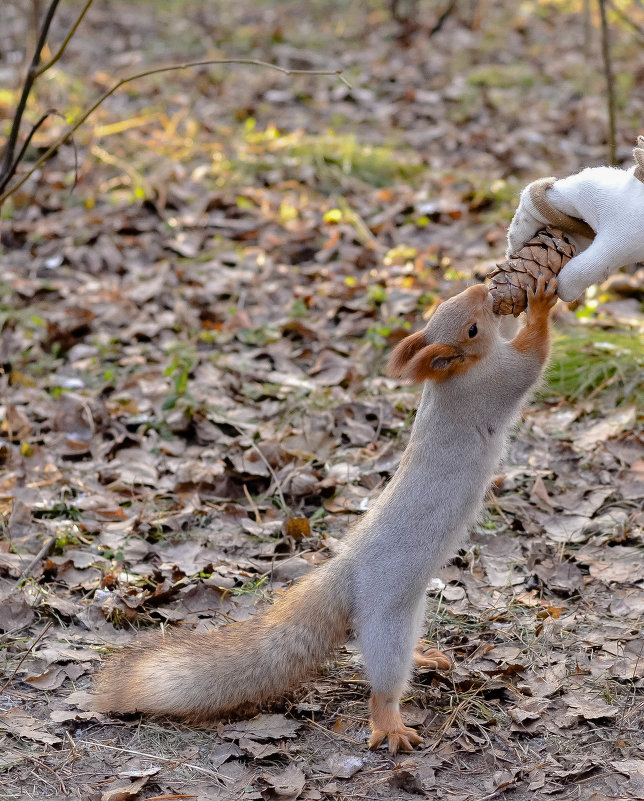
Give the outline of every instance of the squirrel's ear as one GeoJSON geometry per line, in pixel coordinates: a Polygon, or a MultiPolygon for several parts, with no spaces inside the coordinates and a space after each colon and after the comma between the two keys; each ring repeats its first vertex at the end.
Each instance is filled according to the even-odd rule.
{"type": "Polygon", "coordinates": [[[387,365],[386,372],[387,376],[394,378],[407,378],[406,370],[410,362],[419,351],[426,347],[426,343],[423,329],[401,340],[392,352],[387,365]]]}
{"type": "Polygon", "coordinates": [[[436,343],[423,348],[410,360],[402,376],[416,382],[421,382],[427,380],[441,381],[453,375],[463,371],[465,361],[463,353],[453,346],[444,344],[436,343]]]}

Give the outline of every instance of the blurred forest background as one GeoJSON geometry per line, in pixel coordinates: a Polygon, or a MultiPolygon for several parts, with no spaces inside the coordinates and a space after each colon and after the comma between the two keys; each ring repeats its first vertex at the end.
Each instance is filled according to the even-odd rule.
{"type": "MultiPolygon", "coordinates": [[[[237,2],[64,0],[56,7],[40,64],[51,65],[34,81],[13,153],[16,174],[0,173],[0,515],[0,656],[4,669],[0,718],[0,797],[115,799],[326,798],[621,799],[644,798],[642,621],[644,616],[642,395],[644,267],[631,264],[571,309],[560,303],[549,378],[523,421],[473,539],[432,583],[427,636],[452,656],[456,667],[446,675],[418,671],[404,713],[426,738],[426,746],[408,757],[367,752],[367,692],[358,652],[350,643],[308,686],[249,720],[198,730],[172,722],[109,719],[89,710],[90,679],[103,653],[158,625],[207,628],[240,619],[325,558],[393,472],[404,446],[419,393],[382,376],[387,354],[400,337],[420,327],[435,302],[483,278],[504,253],[506,230],[526,182],[611,162],[628,169],[637,135],[644,133],[644,5],[641,0],[441,0],[237,2]],[[164,65],[223,59],[265,61],[291,74],[260,65],[220,64],[157,72],[164,65]]],[[[0,23],[0,156],[5,156],[25,77],[49,3],[3,0],[0,23]]]]}

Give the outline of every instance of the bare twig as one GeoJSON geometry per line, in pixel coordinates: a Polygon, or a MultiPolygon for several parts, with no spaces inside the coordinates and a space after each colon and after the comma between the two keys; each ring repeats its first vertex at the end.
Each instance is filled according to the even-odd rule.
{"type": "Polygon", "coordinates": [[[439,32],[456,7],[457,0],[451,0],[451,1],[439,16],[435,23],[428,33],[428,37],[430,38],[439,32]]]}
{"type": "Polygon", "coordinates": [[[37,70],[35,77],[38,77],[48,70],[61,58],[65,51],[69,42],[75,33],[78,27],[82,21],[93,0],[86,0],[85,5],[72,26],[55,55],[46,63],[37,70]]]}
{"type": "Polygon", "coordinates": [[[400,7],[400,0],[389,0],[388,6],[392,17],[396,23],[401,26],[401,31],[398,37],[407,44],[412,34],[423,32],[427,38],[431,38],[440,31],[447,20],[455,9],[457,4],[457,0],[450,0],[446,6],[440,13],[436,21],[431,28],[423,25],[418,21],[419,15],[418,0],[413,0],[413,2],[407,4],[407,9],[403,12],[400,7]]]}
{"type": "MultiPolygon", "coordinates": [[[[72,135],[105,100],[123,86],[141,78],[172,71],[178,71],[203,66],[208,66],[220,64],[235,64],[259,66],[277,71],[287,75],[335,75],[344,83],[351,88],[351,84],[342,76],[342,70],[315,70],[289,69],[267,62],[251,59],[208,59],[151,69],[120,79],[109,89],[102,94],[47,150],[22,177],[19,181],[0,195],[0,205],[30,178],[72,135]]],[[[0,182],[0,193],[6,186],[6,182],[0,182]]]]}
{"type": "Polygon", "coordinates": [[[190,764],[183,761],[177,762],[177,760],[163,757],[156,754],[151,754],[131,749],[121,748],[96,741],[86,743],[86,745],[107,749],[126,754],[135,755],[150,759],[167,763],[171,763],[169,767],[170,770],[178,765],[183,764],[187,767],[217,780],[222,781],[222,779],[231,779],[222,773],[215,772],[194,764],[190,764]]]}
{"type": "MultiPolygon", "coordinates": [[[[283,507],[286,511],[290,508],[286,502],[282,489],[281,484],[273,468],[261,450],[253,440],[251,435],[249,438],[251,446],[256,452],[268,470],[276,485],[276,489],[283,507]]],[[[245,435],[245,432],[240,429],[236,425],[232,424],[241,435],[245,435]]]]}
{"type": "MultiPolygon", "coordinates": [[[[277,566],[281,567],[288,562],[294,559],[302,557],[304,554],[311,553],[313,549],[305,549],[305,550],[296,552],[287,558],[278,562],[277,566]]],[[[257,579],[260,580],[269,576],[271,576],[271,585],[272,583],[272,575],[276,566],[275,559],[273,556],[270,570],[258,575],[257,579]]]]}
{"type": "Polygon", "coordinates": [[[609,160],[611,165],[617,164],[616,151],[616,114],[614,84],[611,59],[609,31],[606,12],[606,0],[598,0],[601,19],[601,32],[602,52],[607,92],[607,105],[609,120],[609,160]]]}
{"type": "Polygon", "coordinates": [[[27,758],[42,768],[54,775],[60,786],[61,792],[67,797],[67,788],[61,776],[52,768],[44,762],[40,760],[33,755],[25,751],[21,751],[21,758],[27,758]]]}
{"type": "Polygon", "coordinates": [[[56,536],[50,536],[45,542],[39,551],[28,564],[22,572],[18,580],[19,582],[30,576],[31,572],[36,564],[47,555],[55,543],[56,541],[56,536]]]}
{"type": "MultiPolygon", "coordinates": [[[[15,173],[35,133],[49,116],[58,112],[51,109],[44,113],[31,129],[19,151],[17,156],[13,156],[17,142],[21,122],[28,98],[34,83],[37,78],[51,68],[63,55],[69,42],[73,36],[93,1],[87,0],[85,5],[73,24],[55,55],[42,66],[38,66],[47,35],[59,0],[54,0],[50,6],[40,31],[33,58],[23,85],[23,91],[15,113],[11,131],[6,147],[2,167],[0,171],[0,192],[4,190],[15,173]]],[[[75,150],[75,185],[77,180],[78,170],[77,154],[75,150]]],[[[36,9],[36,23],[40,16],[36,9]]]]}
{"type": "Polygon", "coordinates": [[[23,143],[19,151],[9,168],[8,173],[9,179],[15,174],[16,170],[26,151],[34,135],[41,126],[50,116],[55,115],[63,116],[55,109],[48,109],[33,126],[23,143]]]}
{"type": "Polygon", "coordinates": [[[629,18],[621,8],[612,0],[608,0],[608,3],[611,9],[620,20],[634,31],[636,35],[644,39],[644,28],[629,18]]]}
{"type": "Polygon", "coordinates": [[[261,514],[246,485],[247,484],[243,484],[243,490],[250,504],[255,516],[256,521],[260,526],[262,523],[261,514]]]}
{"type": "Polygon", "coordinates": [[[499,787],[491,792],[483,796],[479,796],[475,801],[490,801],[498,795],[505,792],[506,790],[511,789],[516,785],[516,780],[514,779],[505,783],[504,783],[499,787]]]}
{"type": "Polygon", "coordinates": [[[39,73],[38,68],[41,56],[53,18],[60,0],[52,0],[40,30],[38,39],[32,59],[25,78],[21,95],[15,112],[0,169],[0,193],[4,190],[12,176],[11,168],[14,163],[14,154],[22,118],[26,107],[27,101],[35,80],[39,73]]]}
{"type": "Polygon", "coordinates": [[[276,490],[280,498],[284,510],[289,510],[289,506],[286,502],[282,489],[281,484],[274,470],[261,450],[251,438],[251,447],[257,452],[269,471],[276,485],[276,490]]]}
{"type": "Polygon", "coordinates": [[[14,678],[24,661],[39,641],[50,628],[54,624],[50,620],[22,657],[12,673],[0,689],[0,693],[3,693],[14,678]]]}
{"type": "Polygon", "coordinates": [[[363,745],[362,742],[339,732],[332,731],[312,720],[308,720],[306,723],[313,726],[317,729],[333,740],[341,739],[356,745],[363,745]]]}
{"type": "Polygon", "coordinates": [[[407,11],[407,13],[403,13],[400,8],[400,0],[389,0],[388,4],[391,15],[395,22],[406,25],[410,23],[413,18],[418,16],[418,0],[414,0],[410,3],[410,7],[407,11]]]}

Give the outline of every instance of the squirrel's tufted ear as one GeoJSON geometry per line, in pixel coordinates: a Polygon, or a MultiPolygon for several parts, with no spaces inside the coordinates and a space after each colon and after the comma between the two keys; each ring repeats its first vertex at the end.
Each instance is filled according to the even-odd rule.
{"type": "Polygon", "coordinates": [[[424,329],[401,340],[392,352],[387,364],[386,373],[389,377],[396,378],[407,378],[406,369],[416,354],[426,346],[424,329]]]}
{"type": "Polygon", "coordinates": [[[421,382],[427,380],[442,381],[451,376],[466,371],[466,367],[464,354],[452,345],[438,343],[428,345],[417,352],[407,365],[401,376],[415,382],[421,382]]]}

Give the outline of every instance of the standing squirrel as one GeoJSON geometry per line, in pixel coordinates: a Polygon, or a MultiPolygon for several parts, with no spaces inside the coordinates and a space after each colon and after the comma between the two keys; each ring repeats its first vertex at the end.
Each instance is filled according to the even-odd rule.
{"type": "Polygon", "coordinates": [[[408,445],[395,475],[374,504],[347,535],[341,552],[280,596],[266,613],[208,632],[174,632],[144,636],[111,659],[99,675],[95,707],[99,712],[142,713],[177,716],[198,723],[225,717],[249,704],[259,704],[290,690],[309,675],[332,650],[344,642],[350,629],[357,633],[372,688],[370,704],[371,749],[387,740],[390,752],[409,751],[423,739],[401,721],[400,700],[407,687],[413,664],[444,667],[446,658],[434,649],[423,654],[416,645],[424,620],[426,588],[431,577],[453,553],[480,512],[486,490],[502,456],[507,435],[518,418],[526,397],[539,379],[549,355],[549,312],[556,302],[556,278],[546,286],[543,276],[530,296],[526,324],[510,342],[502,336],[487,287],[479,284],[440,304],[424,329],[401,340],[387,363],[389,376],[425,384],[408,445]]]}

